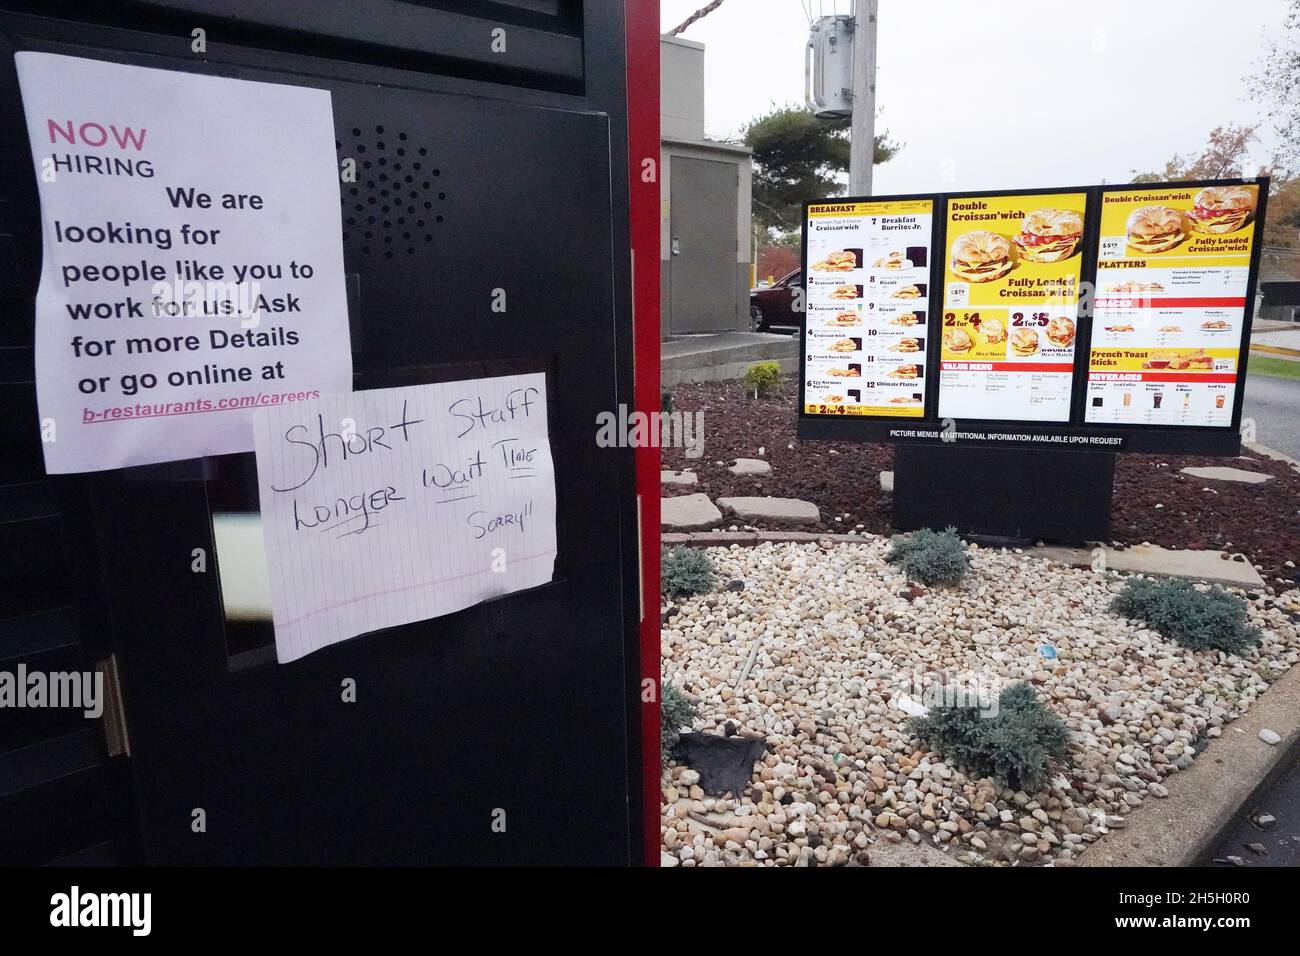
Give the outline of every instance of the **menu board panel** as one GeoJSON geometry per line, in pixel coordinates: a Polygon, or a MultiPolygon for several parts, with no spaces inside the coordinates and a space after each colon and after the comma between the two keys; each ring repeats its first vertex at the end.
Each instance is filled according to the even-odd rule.
{"type": "Polygon", "coordinates": [[[1146,190],[1102,190],[1095,307],[1089,354],[1085,422],[1176,426],[1231,426],[1233,419],[1240,349],[1246,320],[1246,297],[1255,232],[1259,185],[1253,184],[1198,187],[1166,184],[1146,190]]]}
{"type": "Polygon", "coordinates": [[[808,207],[806,242],[804,361],[804,409],[807,414],[876,417],[920,417],[924,414],[929,282],[934,199],[926,198],[815,204],[808,207]]]}
{"type": "Polygon", "coordinates": [[[1087,192],[1043,193],[1010,195],[952,196],[946,204],[947,236],[941,334],[938,414],[945,418],[1066,422],[1070,417],[1082,255],[1081,247],[1088,199],[1087,192]]]}

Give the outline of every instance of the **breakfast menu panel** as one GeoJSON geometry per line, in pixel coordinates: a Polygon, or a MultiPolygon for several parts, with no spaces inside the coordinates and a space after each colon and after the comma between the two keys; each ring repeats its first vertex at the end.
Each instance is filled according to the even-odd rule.
{"type": "Polygon", "coordinates": [[[943,418],[1065,422],[1070,418],[1082,256],[1081,249],[1088,195],[1084,191],[996,196],[949,197],[946,207],[947,242],[942,314],[938,414],[943,418]]]}
{"type": "Polygon", "coordinates": [[[1089,354],[1085,422],[1090,423],[1231,426],[1240,351],[1246,317],[1246,294],[1254,236],[1257,184],[1191,187],[1166,184],[1153,189],[1102,191],[1096,296],[1089,354]]]}
{"type": "Polygon", "coordinates": [[[822,415],[921,417],[924,411],[931,231],[934,209],[932,198],[813,204],[808,209],[806,260],[805,343],[805,413],[822,415]]]}

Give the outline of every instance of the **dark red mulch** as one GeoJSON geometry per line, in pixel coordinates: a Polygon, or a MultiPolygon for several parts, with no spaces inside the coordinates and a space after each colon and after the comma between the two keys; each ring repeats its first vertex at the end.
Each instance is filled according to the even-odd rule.
{"type": "MultiPolygon", "coordinates": [[[[664,486],[664,495],[704,492],[711,497],[756,495],[799,498],[817,503],[823,515],[818,530],[846,532],[860,524],[871,533],[890,533],[890,499],[880,491],[879,472],[892,469],[893,451],[888,445],[835,442],[800,442],[795,435],[795,395],[756,400],[746,397],[737,381],[682,385],[673,390],[674,407],[684,412],[704,411],[704,455],[690,460],[680,448],[663,448],[663,468],[695,470],[699,486],[664,486]],[[763,458],[772,464],[771,476],[738,478],[726,469],[737,457],[763,458]]],[[[1300,570],[1284,566],[1287,560],[1300,564],[1300,476],[1284,463],[1252,455],[1236,459],[1188,456],[1122,454],[1117,459],[1112,518],[1112,539],[1133,545],[1145,541],[1165,547],[1240,551],[1261,569],[1267,583],[1279,589],[1300,583],[1300,570]],[[1256,485],[1201,480],[1179,473],[1182,467],[1224,465],[1271,474],[1275,480],[1256,485]]]]}

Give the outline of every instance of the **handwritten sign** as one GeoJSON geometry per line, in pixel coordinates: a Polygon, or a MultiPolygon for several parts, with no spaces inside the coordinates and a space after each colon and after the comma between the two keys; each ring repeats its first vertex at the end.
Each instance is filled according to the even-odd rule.
{"type": "Polygon", "coordinates": [[[545,375],[531,374],[336,395],[255,412],[254,421],[263,533],[269,569],[278,661],[284,663],[359,634],[442,615],[551,580],[556,552],[554,475],[547,428],[545,375]]]}
{"type": "Polygon", "coordinates": [[[252,450],[252,409],[350,390],[352,368],[343,258],[339,182],[330,92],[322,90],[131,66],[26,50],[15,55],[41,206],[43,261],[36,303],[35,364],[41,436],[48,473],[82,472],[252,450]]]}

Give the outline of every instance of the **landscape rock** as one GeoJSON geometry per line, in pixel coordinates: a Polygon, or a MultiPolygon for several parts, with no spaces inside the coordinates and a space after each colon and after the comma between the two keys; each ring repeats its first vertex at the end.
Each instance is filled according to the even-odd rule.
{"type": "Polygon", "coordinates": [[[698,475],[693,471],[685,470],[677,471],[665,470],[661,472],[661,485],[679,486],[698,485],[698,475]]]}
{"type": "Polygon", "coordinates": [[[741,476],[762,476],[770,474],[772,470],[770,463],[761,459],[739,458],[727,469],[731,474],[741,476]]]}
{"type": "Polygon", "coordinates": [[[1257,484],[1272,480],[1272,475],[1230,467],[1219,466],[1209,467],[1183,467],[1180,472],[1200,479],[1257,484]]]}
{"type": "Polygon", "coordinates": [[[800,499],[768,497],[723,497],[718,499],[718,506],[728,512],[748,521],[762,521],[780,524],[817,524],[820,520],[819,510],[815,504],[800,499]]]}
{"type": "Polygon", "coordinates": [[[661,498],[661,528],[682,531],[708,528],[722,521],[722,513],[709,497],[703,493],[661,498]]]}
{"type": "MultiPolygon", "coordinates": [[[[708,835],[697,830],[698,865],[713,851],[722,863],[774,866],[838,864],[845,854],[857,866],[857,853],[920,855],[947,865],[1072,865],[1107,831],[1125,828],[1131,811],[1171,792],[1206,740],[1224,732],[1278,676],[1300,660],[1300,594],[1247,603],[1247,621],[1262,634],[1258,647],[1241,656],[1191,651],[1109,610],[1124,577],[1050,563],[1015,551],[970,547],[971,567],[963,583],[912,596],[900,568],[883,561],[890,542],[881,536],[858,543],[785,542],[709,549],[721,581],[744,580],[744,591],[721,590],[677,603],[681,611],[662,626],[663,674],[699,702],[698,732],[724,741],[727,724],[766,737],[767,751],[753,764],[744,793],[717,800],[710,811],[736,820],[708,835]],[[901,700],[927,700],[929,674],[984,693],[1030,678],[1040,699],[1062,716],[1070,733],[1070,762],[1054,769],[1043,791],[1009,790],[993,779],[975,779],[912,736],[901,700]],[[719,833],[743,826],[751,832],[744,842],[719,840],[719,833]],[[1046,643],[1058,651],[1050,661],[1037,652],[1046,643]]],[[[671,763],[662,784],[697,800],[712,799],[671,763]]],[[[665,850],[679,847],[684,838],[665,838],[665,850]]]]}

